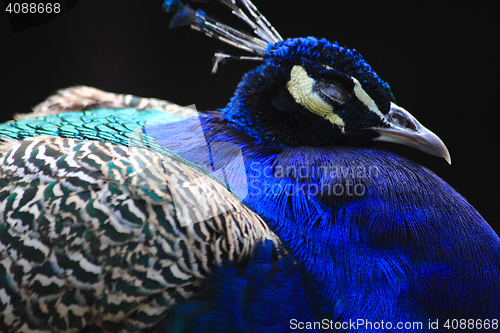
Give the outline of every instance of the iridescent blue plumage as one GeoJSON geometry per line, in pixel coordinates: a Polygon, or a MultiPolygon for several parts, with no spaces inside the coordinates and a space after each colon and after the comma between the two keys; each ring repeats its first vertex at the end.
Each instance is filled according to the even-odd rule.
{"type": "MultiPolygon", "coordinates": [[[[213,36],[261,56],[264,63],[244,76],[228,106],[218,111],[176,113],[177,107],[162,101],[71,89],[47,101],[40,109],[50,115],[0,124],[2,139],[10,139],[0,152],[2,228],[0,232],[0,246],[11,252],[0,263],[0,291],[17,302],[15,308],[0,297],[5,327],[67,325],[72,321],[60,316],[71,304],[86,313],[74,327],[106,331],[151,329],[157,332],[285,332],[297,329],[308,331],[372,332],[374,323],[386,322],[385,331],[428,332],[444,331],[447,319],[489,320],[483,331],[497,331],[500,300],[500,239],[475,209],[449,185],[426,168],[395,154],[368,147],[374,139],[400,143],[449,159],[448,151],[438,137],[420,124],[412,115],[397,105],[389,87],[356,52],[316,37],[282,39],[248,0],[240,1],[248,10],[249,21],[258,38],[228,28],[176,1],[166,1],[164,8],[182,11],[178,18],[213,36]],[[74,287],[80,293],[53,305],[60,289],[52,287],[49,298],[33,295],[20,312],[16,310],[33,281],[48,285],[49,277],[71,292],[74,287]],[[18,254],[32,247],[37,244],[44,256],[34,256],[28,266],[18,254]],[[44,259],[51,264],[50,276],[36,265],[44,259]],[[56,309],[57,318],[43,319],[45,308],[56,309]],[[94,278],[98,287],[79,281],[83,278],[94,278]],[[76,251],[69,260],[64,257],[65,251],[76,251]],[[35,217],[19,223],[19,215],[35,217]],[[395,326],[399,323],[412,323],[405,329],[395,326]],[[438,328],[429,325],[438,321],[438,328]]],[[[221,1],[236,11],[236,2],[221,1]]]]}
{"type": "MultiPolygon", "coordinates": [[[[499,238],[469,203],[447,184],[427,169],[391,153],[370,149],[339,147],[293,147],[281,149],[259,147],[236,131],[223,125],[210,123],[213,119],[205,119],[207,142],[238,142],[245,158],[249,191],[243,202],[262,217],[277,234],[294,256],[302,270],[314,304],[318,305],[316,321],[327,318],[343,322],[360,318],[372,321],[411,321],[427,323],[429,319],[444,323],[446,319],[460,316],[468,318],[496,318],[500,302],[500,286],[497,277],[500,272],[500,243],[499,238]]],[[[186,121],[183,127],[160,125],[160,129],[146,128],[146,132],[153,136],[162,136],[161,144],[192,161],[196,161],[196,154],[182,151],[181,147],[189,146],[189,125],[186,121]]],[[[302,308],[301,301],[296,302],[297,313],[302,308]]],[[[301,315],[292,311],[289,315],[300,319],[301,315]]]]}

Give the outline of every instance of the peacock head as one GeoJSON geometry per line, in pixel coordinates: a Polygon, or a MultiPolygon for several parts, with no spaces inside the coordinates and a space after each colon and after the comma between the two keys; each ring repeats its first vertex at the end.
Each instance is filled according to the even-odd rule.
{"type": "Polygon", "coordinates": [[[259,60],[265,62],[244,76],[229,104],[221,112],[228,124],[250,136],[257,144],[273,147],[314,146],[364,146],[373,141],[384,141],[403,144],[446,159],[450,163],[450,155],[445,145],[436,135],[422,125],[408,112],[397,105],[388,84],[378,76],[357,52],[316,37],[283,39],[249,0],[239,0],[243,8],[238,7],[235,0],[218,0],[230,8],[240,18],[251,26],[256,37],[225,25],[210,18],[201,11],[194,11],[190,6],[183,6],[178,0],[167,0],[163,7],[168,10],[180,10],[172,21],[171,27],[187,25],[239,48],[254,53],[256,57],[236,57],[225,54],[216,54],[215,70],[221,60],[231,58],[259,60]]]}

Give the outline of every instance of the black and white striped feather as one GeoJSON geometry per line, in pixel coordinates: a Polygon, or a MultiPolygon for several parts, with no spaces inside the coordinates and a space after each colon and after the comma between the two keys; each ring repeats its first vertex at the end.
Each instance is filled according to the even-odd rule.
{"type": "Polygon", "coordinates": [[[223,185],[201,171],[186,165],[180,158],[168,157],[143,149],[92,141],[83,142],[71,139],[41,136],[20,141],[11,141],[0,147],[0,209],[2,222],[0,232],[0,332],[78,332],[84,329],[94,332],[130,332],[152,327],[162,319],[169,308],[194,294],[211,270],[225,261],[244,262],[250,259],[256,244],[270,240],[278,247],[279,241],[257,214],[248,209],[223,185]]]}

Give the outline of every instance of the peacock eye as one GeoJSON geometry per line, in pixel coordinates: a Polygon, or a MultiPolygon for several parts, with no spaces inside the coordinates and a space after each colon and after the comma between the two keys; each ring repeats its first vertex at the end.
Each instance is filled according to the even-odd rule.
{"type": "MultiPolygon", "coordinates": [[[[287,88],[297,103],[303,106],[310,111],[325,118],[337,126],[343,131],[345,127],[344,120],[334,111],[338,106],[344,104],[352,98],[354,93],[347,89],[346,84],[336,79],[335,71],[322,69],[314,71],[309,68],[309,72],[303,67],[299,65],[294,65],[290,72],[290,79],[287,83],[287,88]]],[[[348,81],[354,86],[351,79],[348,81]]]]}
{"type": "Polygon", "coordinates": [[[353,92],[347,89],[344,85],[339,82],[333,80],[327,79],[316,79],[314,83],[312,88],[313,92],[317,93],[324,101],[333,106],[339,106],[351,100],[353,96],[353,92]]]}

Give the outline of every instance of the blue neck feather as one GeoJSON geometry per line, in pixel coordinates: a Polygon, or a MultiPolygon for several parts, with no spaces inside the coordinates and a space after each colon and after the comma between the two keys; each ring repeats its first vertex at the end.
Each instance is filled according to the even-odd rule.
{"type": "Polygon", "coordinates": [[[484,274],[491,276],[491,290],[498,290],[496,278],[500,272],[483,270],[476,262],[464,262],[464,258],[483,257],[482,261],[491,263],[499,260],[500,242],[492,230],[473,208],[447,184],[428,170],[394,154],[377,150],[341,147],[319,148],[312,147],[266,148],[239,131],[226,125],[224,120],[217,114],[200,115],[204,135],[193,137],[193,133],[201,133],[197,119],[174,125],[164,125],[147,129],[147,133],[157,138],[159,143],[187,159],[204,165],[209,172],[224,170],[223,174],[229,179],[247,182],[247,191],[243,202],[264,218],[291,252],[306,275],[323,313],[334,318],[359,318],[392,320],[425,320],[432,313],[442,318],[453,314],[458,303],[472,319],[479,314],[494,313],[495,309],[478,309],[467,304],[478,304],[477,296],[470,292],[470,302],[464,302],[462,292],[447,295],[445,303],[435,304],[430,295],[450,292],[438,288],[443,285],[424,282],[447,277],[453,285],[471,286],[473,292],[476,281],[485,281],[484,274]],[[225,150],[225,154],[215,150],[186,150],[186,147],[200,146],[200,140],[205,140],[206,147],[215,147],[214,143],[235,145],[239,149],[225,150]],[[246,175],[229,167],[239,153],[243,157],[246,175]],[[493,247],[498,249],[487,253],[462,253],[478,251],[484,247],[493,247]],[[474,234],[485,234],[477,239],[474,234]]]}
{"type": "MultiPolygon", "coordinates": [[[[302,108],[286,90],[291,67],[296,64],[307,66],[306,62],[330,66],[357,79],[376,101],[387,104],[394,100],[387,84],[379,79],[358,53],[325,41],[309,37],[283,41],[268,49],[264,57],[265,63],[244,76],[228,106],[220,112],[201,114],[199,118],[171,124],[147,127],[146,134],[156,138],[160,145],[203,167],[221,179],[254,211],[260,215],[277,234],[296,261],[319,307],[315,311],[321,318],[404,322],[454,318],[456,312],[465,318],[494,317],[497,313],[500,268],[495,263],[500,262],[500,240],[472,206],[447,184],[427,169],[389,152],[355,147],[367,145],[376,135],[370,131],[356,131],[341,133],[328,121],[302,108]],[[496,291],[487,297],[475,290],[496,291]]],[[[378,105],[380,110],[388,109],[388,105],[378,105]]]]}

